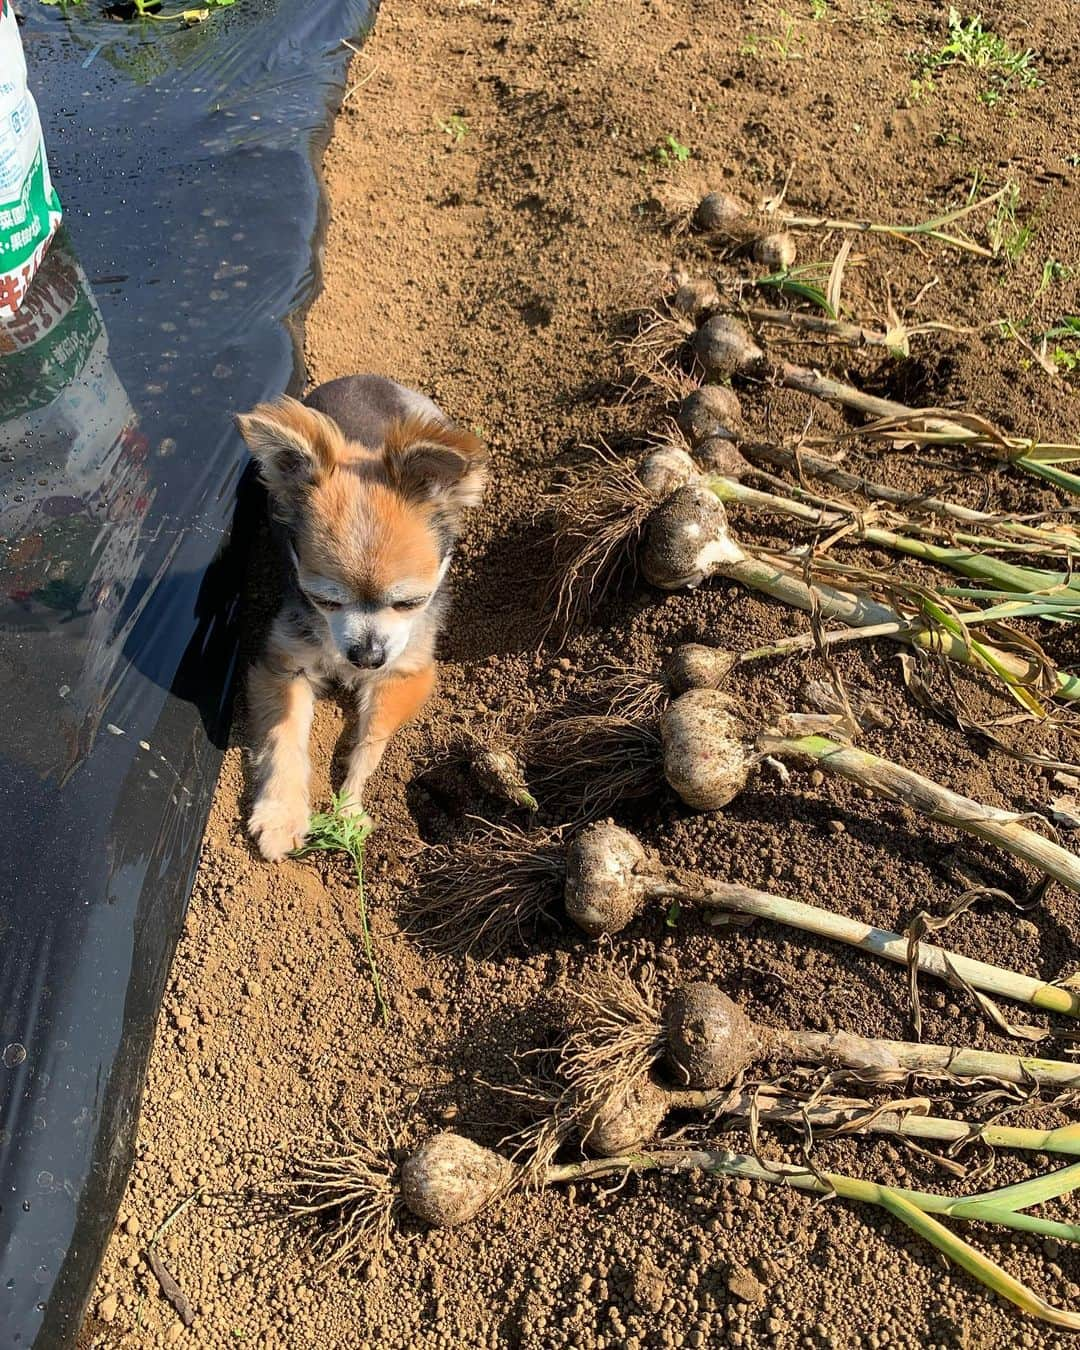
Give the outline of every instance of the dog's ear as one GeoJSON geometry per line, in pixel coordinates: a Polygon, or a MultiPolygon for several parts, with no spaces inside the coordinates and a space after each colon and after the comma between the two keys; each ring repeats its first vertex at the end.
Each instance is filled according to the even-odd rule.
{"type": "Polygon", "coordinates": [[[337,424],[324,415],[286,395],[275,402],[261,404],[247,414],[237,416],[236,424],[259,466],[261,478],[272,496],[282,499],[323,481],[333,473],[345,448],[345,438],[337,424]]]}
{"type": "Polygon", "coordinates": [[[475,435],[429,415],[415,415],[395,422],[391,427],[386,438],[384,458],[390,479],[399,492],[415,501],[430,501],[455,510],[461,510],[479,504],[486,483],[488,454],[485,446],[475,435]]]}

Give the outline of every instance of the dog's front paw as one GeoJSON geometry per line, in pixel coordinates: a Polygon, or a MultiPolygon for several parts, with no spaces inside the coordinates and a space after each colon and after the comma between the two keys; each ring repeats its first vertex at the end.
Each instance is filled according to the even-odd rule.
{"type": "Polygon", "coordinates": [[[359,792],[349,788],[347,783],[343,788],[339,798],[341,813],[355,821],[358,825],[367,827],[369,831],[374,829],[375,822],[363,805],[359,792]]]}
{"type": "Polygon", "coordinates": [[[293,800],[269,798],[260,798],[253,808],[249,822],[249,830],[263,857],[269,861],[278,861],[302,844],[308,832],[309,810],[307,802],[302,799],[293,800]]]}

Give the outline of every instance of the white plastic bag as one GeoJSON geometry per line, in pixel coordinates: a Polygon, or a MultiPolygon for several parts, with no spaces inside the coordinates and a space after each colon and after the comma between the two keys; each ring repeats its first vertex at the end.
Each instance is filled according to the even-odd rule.
{"type": "Polygon", "coordinates": [[[61,206],[51,181],[36,105],[27,87],[27,70],[11,0],[0,0],[0,320],[12,317],[24,299],[32,279],[61,220],[61,206]]]}

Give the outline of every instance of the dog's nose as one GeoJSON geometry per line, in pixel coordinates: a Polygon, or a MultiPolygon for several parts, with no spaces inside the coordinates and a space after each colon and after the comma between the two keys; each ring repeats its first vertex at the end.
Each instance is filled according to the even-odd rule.
{"type": "Polygon", "coordinates": [[[377,669],[383,665],[386,659],[385,646],[380,642],[370,639],[350,645],[346,653],[347,659],[351,664],[360,669],[377,669]]]}

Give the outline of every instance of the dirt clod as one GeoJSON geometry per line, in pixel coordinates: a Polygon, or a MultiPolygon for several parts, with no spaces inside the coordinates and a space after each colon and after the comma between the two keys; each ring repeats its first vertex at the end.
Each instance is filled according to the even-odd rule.
{"type": "Polygon", "coordinates": [[[765,1287],[750,1270],[744,1267],[736,1267],[729,1274],[727,1280],[727,1289],[731,1297],[742,1303],[754,1305],[763,1301],[766,1292],[765,1287]]]}

